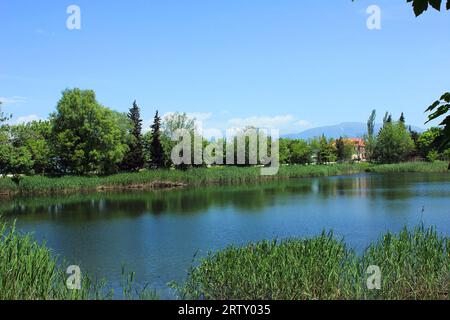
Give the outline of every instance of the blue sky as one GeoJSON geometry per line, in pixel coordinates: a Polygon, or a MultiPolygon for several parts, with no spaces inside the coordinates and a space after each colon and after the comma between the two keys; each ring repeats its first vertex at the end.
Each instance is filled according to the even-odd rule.
{"type": "Polygon", "coordinates": [[[115,110],[126,111],[136,98],[146,121],[150,120],[157,108],[162,114],[175,111],[187,112],[207,121],[205,126],[223,128],[239,126],[246,123],[280,128],[284,133],[299,132],[307,128],[350,121],[365,122],[373,108],[377,108],[380,122],[385,111],[390,110],[396,118],[404,111],[410,124],[422,126],[426,119],[424,109],[444,92],[449,90],[450,14],[430,11],[418,18],[414,17],[411,7],[403,0],[358,0],[355,4],[348,0],[309,1],[301,0],[133,0],[125,1],[79,0],[65,1],[43,0],[1,0],[0,5],[0,95],[5,111],[13,113],[15,121],[47,117],[54,109],[63,89],[75,87],[95,90],[101,103],[115,110]],[[372,4],[380,6],[382,14],[382,30],[368,30],[366,8],[372,4]],[[81,9],[81,30],[68,30],[66,7],[76,3],[81,9]]]}

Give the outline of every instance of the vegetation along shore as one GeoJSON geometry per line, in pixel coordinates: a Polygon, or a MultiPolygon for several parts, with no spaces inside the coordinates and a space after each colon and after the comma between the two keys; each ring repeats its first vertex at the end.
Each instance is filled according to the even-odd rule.
{"type": "MultiPolygon", "coordinates": [[[[249,148],[251,143],[248,133],[260,128],[243,128],[230,138],[213,141],[200,136],[194,119],[183,113],[174,113],[161,117],[157,110],[152,125],[146,131],[143,127],[140,108],[135,101],[127,114],[114,111],[98,103],[94,90],[66,89],[57,104],[56,109],[47,120],[35,121],[23,124],[13,124],[9,122],[11,115],[5,115],[0,111],[0,189],[0,195],[7,196],[18,194],[44,194],[121,189],[169,188],[193,185],[242,183],[276,179],[338,175],[365,172],[444,172],[448,168],[444,161],[450,160],[450,141],[447,126],[434,127],[422,133],[411,130],[403,113],[397,121],[388,111],[384,116],[380,132],[375,132],[377,112],[373,111],[367,123],[367,134],[363,137],[341,137],[337,139],[322,136],[307,140],[283,138],[279,140],[279,154],[271,157],[277,157],[281,167],[277,176],[261,178],[259,165],[267,164],[260,160],[252,163],[249,148]],[[171,154],[180,141],[172,141],[173,134],[180,129],[189,133],[192,141],[199,139],[205,150],[209,148],[219,155],[211,166],[203,158],[201,163],[193,161],[176,164],[171,154]],[[223,166],[229,155],[222,154],[217,150],[231,150],[234,158],[238,157],[237,141],[245,141],[245,162],[238,166],[223,166]],[[406,163],[412,161],[425,163],[406,163]]],[[[430,108],[446,103],[450,95],[445,95],[430,108]]],[[[439,118],[439,114],[430,114],[430,119],[439,118]]],[[[268,146],[273,143],[268,136],[268,146]]]]}
{"type": "Polygon", "coordinates": [[[274,176],[260,176],[260,168],[254,167],[230,167],[194,168],[187,170],[146,170],[139,172],[118,174],[107,176],[80,177],[74,176],[59,177],[31,176],[25,176],[15,182],[13,177],[0,178],[0,196],[25,195],[66,194],[70,193],[114,190],[153,189],[161,189],[216,184],[229,184],[254,183],[273,180],[357,174],[365,172],[382,173],[398,173],[415,172],[446,173],[448,164],[442,161],[438,161],[433,163],[423,162],[380,165],[366,163],[322,165],[293,165],[281,167],[278,174],[274,176]]]}
{"type": "MultiPolygon", "coordinates": [[[[192,267],[185,282],[181,284],[171,283],[171,287],[175,288],[179,298],[190,299],[252,299],[256,300],[267,299],[311,300],[316,299],[449,299],[450,255],[450,238],[442,236],[434,229],[421,226],[413,230],[405,229],[398,234],[387,233],[371,245],[361,254],[357,254],[329,232],[310,239],[292,239],[281,241],[265,241],[240,247],[231,246],[221,251],[211,253],[192,267]],[[381,290],[369,290],[367,286],[367,271],[370,265],[378,265],[382,272],[381,290]]],[[[0,224],[0,300],[68,300],[109,299],[158,299],[157,293],[147,287],[142,288],[134,283],[135,274],[122,271],[124,278],[122,292],[113,292],[107,283],[95,281],[83,273],[80,290],[69,290],[66,285],[66,275],[63,266],[47,247],[34,241],[30,235],[19,234],[14,227],[0,224]]]]}

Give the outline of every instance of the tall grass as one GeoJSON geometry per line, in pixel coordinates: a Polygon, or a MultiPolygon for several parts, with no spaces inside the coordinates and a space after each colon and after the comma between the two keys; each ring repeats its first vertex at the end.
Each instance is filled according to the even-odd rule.
{"type": "MultiPolygon", "coordinates": [[[[86,275],[82,275],[81,284],[81,290],[69,290],[66,285],[67,275],[58,260],[44,244],[39,244],[29,235],[22,235],[17,232],[14,225],[8,226],[0,222],[0,300],[86,300],[90,299],[101,300],[114,298],[114,291],[108,289],[104,281],[93,281],[86,275]]],[[[122,268],[122,275],[124,279],[122,300],[135,298],[144,299],[157,299],[157,294],[150,290],[137,288],[134,283],[134,274],[125,274],[122,268]]]]}
{"type": "Polygon", "coordinates": [[[448,299],[450,274],[450,238],[438,236],[434,228],[427,229],[421,227],[411,231],[405,229],[397,235],[387,233],[377,242],[373,244],[359,257],[342,242],[335,239],[331,233],[307,240],[265,241],[239,248],[233,247],[214,253],[201,260],[199,265],[191,269],[186,283],[178,288],[181,297],[188,299],[255,300],[263,299],[274,300],[346,299],[448,299]],[[382,274],[382,290],[368,290],[366,269],[372,265],[380,266],[382,274]]]}
{"type": "Polygon", "coordinates": [[[394,164],[374,165],[370,166],[367,171],[381,173],[403,173],[414,172],[433,173],[431,172],[440,173],[449,173],[448,167],[449,163],[442,161],[437,161],[435,162],[413,162],[394,164]]]}
{"type": "Polygon", "coordinates": [[[3,224],[0,228],[0,300],[38,300],[71,299],[86,299],[91,297],[90,292],[92,288],[90,281],[87,277],[83,278],[82,290],[78,290],[72,291],[67,289],[65,285],[65,274],[58,267],[56,258],[52,257],[51,253],[44,245],[40,245],[36,242],[28,235],[19,235],[16,231],[14,225],[10,228],[3,224]]]}
{"type": "Polygon", "coordinates": [[[23,176],[17,185],[9,178],[0,178],[0,194],[44,194],[67,193],[78,191],[90,191],[102,189],[143,188],[173,187],[187,185],[228,184],[239,184],[259,181],[292,178],[325,176],[346,174],[362,172],[367,169],[367,165],[351,164],[336,164],[338,165],[302,166],[293,166],[281,167],[278,174],[274,176],[261,176],[261,168],[253,167],[228,167],[198,168],[185,171],[175,170],[147,170],[137,173],[124,173],[103,177],[84,177],[70,176],[55,178],[40,176],[23,176]]]}
{"type": "Polygon", "coordinates": [[[0,178],[0,195],[27,194],[45,194],[68,193],[112,189],[120,189],[129,188],[136,189],[170,187],[175,187],[189,185],[194,186],[212,184],[239,184],[281,179],[330,176],[352,174],[364,172],[391,173],[412,172],[448,172],[447,162],[438,162],[434,163],[406,163],[386,165],[360,164],[311,165],[307,166],[302,165],[282,166],[276,176],[261,176],[261,168],[255,167],[234,167],[230,166],[207,168],[198,168],[185,171],[175,170],[146,170],[136,173],[124,173],[103,177],[85,177],[69,176],[54,178],[39,176],[23,176],[17,185],[9,178],[0,178]]]}

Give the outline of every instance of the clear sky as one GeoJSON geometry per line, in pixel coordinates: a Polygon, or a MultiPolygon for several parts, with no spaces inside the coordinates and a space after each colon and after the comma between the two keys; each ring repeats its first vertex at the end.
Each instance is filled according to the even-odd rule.
{"type": "Polygon", "coordinates": [[[383,113],[389,109],[397,119],[403,110],[409,123],[423,127],[426,119],[425,108],[443,93],[450,90],[450,13],[428,12],[416,19],[410,5],[404,0],[358,0],[355,4],[348,0],[127,0],[104,1],[100,0],[0,0],[0,97],[5,102],[4,110],[14,114],[16,122],[45,117],[54,110],[63,89],[75,87],[95,90],[102,104],[119,111],[126,111],[135,98],[142,109],[143,117],[148,122],[157,108],[163,114],[175,111],[188,112],[208,121],[206,126],[224,128],[238,126],[245,123],[281,128],[283,132],[297,133],[307,128],[344,122],[365,122],[373,108],[378,109],[380,122],[383,113]],[[368,30],[366,7],[374,3],[381,8],[382,30],[368,30]],[[67,7],[73,3],[81,8],[81,30],[66,29],[67,7]]]}

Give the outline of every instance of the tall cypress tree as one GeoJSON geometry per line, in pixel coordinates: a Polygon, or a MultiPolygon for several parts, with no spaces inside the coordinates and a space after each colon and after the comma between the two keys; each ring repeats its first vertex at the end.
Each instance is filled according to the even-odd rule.
{"type": "Polygon", "coordinates": [[[159,116],[158,110],[154,116],[154,121],[151,127],[152,131],[152,138],[150,147],[151,161],[150,165],[154,168],[160,168],[164,167],[164,151],[162,146],[160,137],[161,135],[160,131],[161,125],[161,119],[159,116]]]}
{"type": "Polygon", "coordinates": [[[140,109],[135,100],[132,107],[129,109],[128,117],[132,125],[130,132],[133,138],[129,145],[129,151],[125,157],[123,164],[123,169],[130,171],[137,171],[143,168],[144,166],[143,141],[142,140],[142,120],[140,114],[140,109]]]}

